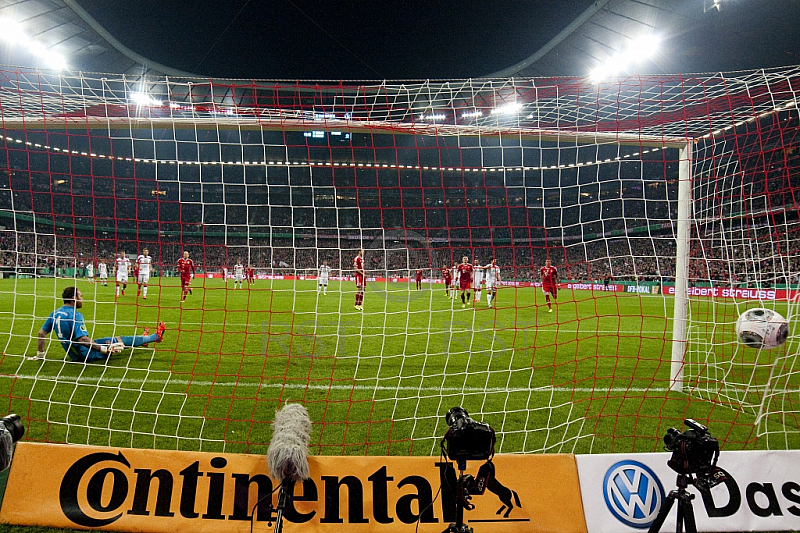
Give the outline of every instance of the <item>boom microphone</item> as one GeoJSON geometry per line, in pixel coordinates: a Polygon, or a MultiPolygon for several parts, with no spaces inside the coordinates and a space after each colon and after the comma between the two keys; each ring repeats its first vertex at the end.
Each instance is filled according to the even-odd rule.
{"type": "Polygon", "coordinates": [[[303,405],[295,403],[286,405],[276,412],[272,439],[267,452],[267,462],[271,477],[281,480],[281,489],[279,495],[276,519],[275,533],[281,533],[283,513],[292,496],[295,482],[307,480],[310,476],[308,458],[308,451],[311,429],[311,423],[307,410],[303,405]]]}

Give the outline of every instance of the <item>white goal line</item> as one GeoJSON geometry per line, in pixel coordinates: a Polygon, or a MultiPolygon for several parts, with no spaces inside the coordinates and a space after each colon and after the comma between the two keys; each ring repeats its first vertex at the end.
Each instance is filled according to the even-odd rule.
{"type": "MultiPolygon", "coordinates": [[[[342,385],[333,384],[327,385],[291,383],[256,383],[248,381],[202,381],[179,379],[148,379],[99,377],[89,376],[75,378],[51,375],[37,375],[15,374],[13,375],[0,375],[0,379],[46,381],[77,384],[86,383],[101,385],[103,381],[108,381],[112,384],[152,384],[166,386],[170,385],[212,387],[210,386],[270,389],[313,390],[324,391],[335,390],[380,391],[405,391],[409,392],[470,394],[481,393],[516,393],[591,392],[666,392],[670,387],[617,387],[605,388],[540,386],[528,388],[490,387],[481,389],[458,387],[426,387],[370,385],[342,385]]],[[[765,385],[738,387],[725,386],[718,391],[757,392],[769,388],[765,385]]],[[[772,393],[787,394],[800,393],[800,389],[771,389],[772,393]]],[[[163,391],[140,390],[146,393],[154,393],[163,391]]],[[[165,394],[183,394],[175,391],[165,394]]]]}
{"type": "MultiPolygon", "coordinates": [[[[150,379],[98,377],[91,376],[75,378],[51,375],[37,375],[15,374],[13,375],[0,375],[0,379],[44,381],[50,381],[79,384],[83,383],[101,385],[104,380],[116,386],[123,383],[132,384],[150,384],[166,386],[172,385],[209,387],[214,386],[271,389],[315,390],[401,391],[437,393],[454,393],[473,394],[482,392],[489,393],[509,393],[532,392],[540,393],[563,392],[624,392],[628,391],[637,392],[667,392],[669,387],[659,388],[629,387],[599,388],[580,388],[543,386],[528,388],[491,387],[482,389],[457,387],[433,387],[346,385],[331,384],[327,385],[291,383],[255,383],[247,381],[240,382],[234,381],[200,381],[180,379],[150,379]]],[[[141,392],[151,393],[164,392],[155,390],[141,390],[141,392]]],[[[184,394],[177,392],[169,392],[168,394],[184,394]]]]}

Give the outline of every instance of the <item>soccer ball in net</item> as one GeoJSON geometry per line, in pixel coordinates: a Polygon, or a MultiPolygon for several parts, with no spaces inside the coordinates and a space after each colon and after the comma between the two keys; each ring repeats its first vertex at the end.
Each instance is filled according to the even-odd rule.
{"type": "Polygon", "coordinates": [[[771,349],[781,345],[786,341],[789,331],[787,320],[777,312],[762,307],[748,310],[741,314],[736,323],[736,331],[739,342],[756,349],[771,349]]]}

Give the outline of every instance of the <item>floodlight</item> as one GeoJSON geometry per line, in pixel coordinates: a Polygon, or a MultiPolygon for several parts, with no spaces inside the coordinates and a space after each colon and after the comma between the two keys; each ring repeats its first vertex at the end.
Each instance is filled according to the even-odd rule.
{"type": "Polygon", "coordinates": [[[23,43],[28,40],[22,29],[21,25],[15,21],[7,18],[0,18],[0,38],[12,43],[23,43]]]}
{"type": "Polygon", "coordinates": [[[602,64],[596,67],[589,73],[589,78],[595,83],[629,70],[642,62],[652,58],[658,50],[660,43],[659,37],[652,35],[648,35],[639,37],[633,40],[619,53],[609,58],[602,64]]]}
{"type": "Polygon", "coordinates": [[[21,24],[13,20],[6,18],[0,18],[0,38],[14,45],[18,45],[24,47],[32,54],[42,59],[49,67],[60,70],[66,68],[66,61],[60,54],[53,52],[46,46],[42,43],[26,35],[21,24]]]}
{"type": "Polygon", "coordinates": [[[50,67],[56,70],[64,70],[67,68],[67,64],[66,60],[62,55],[57,53],[51,52],[45,58],[45,59],[50,67]]]}
{"type": "Polygon", "coordinates": [[[522,109],[522,104],[515,102],[513,103],[506,104],[492,110],[492,114],[498,114],[507,115],[514,114],[518,112],[522,109]]]}
{"type": "Polygon", "coordinates": [[[636,39],[628,46],[629,53],[629,57],[635,56],[638,61],[642,61],[651,58],[657,52],[660,45],[660,39],[656,36],[651,35],[649,36],[643,36],[636,39]]]}
{"type": "Polygon", "coordinates": [[[139,106],[161,106],[162,102],[145,93],[141,92],[133,92],[129,97],[130,101],[139,106]]]}

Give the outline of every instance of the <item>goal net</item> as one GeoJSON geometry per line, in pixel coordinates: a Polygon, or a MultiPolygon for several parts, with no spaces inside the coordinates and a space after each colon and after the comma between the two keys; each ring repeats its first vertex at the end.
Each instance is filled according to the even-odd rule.
{"type": "Polygon", "coordinates": [[[797,205],[800,179],[796,68],[725,74],[622,78],[595,84],[580,78],[359,83],[147,79],[12,69],[0,70],[0,254],[0,332],[3,342],[0,389],[9,410],[26,418],[28,439],[49,442],[264,453],[275,411],[285,400],[305,403],[314,425],[315,454],[436,454],[449,408],[459,405],[498,431],[498,452],[622,452],[659,450],[666,429],[688,416],[708,424],[725,449],[799,447],[795,312],[800,259],[797,205]],[[68,356],[55,335],[40,331],[70,285],[80,289],[89,337],[136,336],[164,321],[165,338],[89,363],[68,356]],[[772,350],[754,350],[737,343],[733,325],[741,312],[754,306],[775,309],[791,322],[789,342],[772,350]],[[153,262],[146,290],[133,275],[118,282],[116,260],[127,257],[134,265],[146,247],[153,262]],[[185,286],[177,264],[188,253],[195,277],[185,286]],[[469,281],[457,268],[463,262],[473,266],[469,281]],[[45,343],[45,358],[35,357],[39,341],[45,343]]]}

